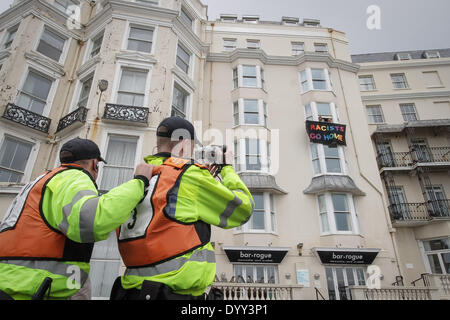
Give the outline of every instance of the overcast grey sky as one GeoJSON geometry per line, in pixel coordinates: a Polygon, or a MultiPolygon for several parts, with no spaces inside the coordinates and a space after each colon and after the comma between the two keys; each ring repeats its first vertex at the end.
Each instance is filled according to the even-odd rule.
{"type": "MultiPolygon", "coordinates": [[[[302,18],[313,18],[320,19],[323,26],[333,28],[345,32],[349,40],[352,54],[388,51],[414,50],[444,48],[450,48],[450,0],[313,0],[201,0],[204,4],[208,5],[208,12],[209,20],[216,20],[221,13],[249,14],[260,15],[262,20],[271,20],[280,21],[282,16],[290,16],[302,18]],[[369,15],[365,12],[370,5],[377,5],[381,10],[381,30],[369,30],[366,25],[369,15]]],[[[0,0],[0,12],[6,10],[13,1],[9,0],[0,0]]]]}

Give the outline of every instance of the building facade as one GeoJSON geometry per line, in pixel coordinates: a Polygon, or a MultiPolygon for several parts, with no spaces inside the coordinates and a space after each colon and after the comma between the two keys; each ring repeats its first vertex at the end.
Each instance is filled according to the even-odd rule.
{"type": "MultiPolygon", "coordinates": [[[[392,211],[385,186],[387,181],[377,166],[377,148],[372,145],[374,130],[364,108],[369,94],[363,93],[362,101],[358,79],[371,65],[352,61],[345,33],[320,26],[319,20],[284,17],[279,21],[261,21],[258,16],[223,15],[216,21],[207,21],[207,7],[197,0],[133,0],[127,1],[21,0],[0,16],[1,43],[0,58],[0,217],[4,213],[22,186],[45,170],[58,166],[58,152],[63,143],[79,135],[96,141],[108,163],[101,167],[98,180],[99,189],[106,191],[131,178],[135,167],[147,155],[155,153],[155,132],[157,124],[170,114],[185,117],[195,124],[198,138],[205,144],[227,144],[235,153],[235,168],[252,192],[256,207],[249,222],[240,228],[225,230],[213,227],[212,238],[216,253],[218,286],[230,283],[264,283],[289,289],[294,299],[315,299],[319,293],[327,299],[350,299],[350,286],[364,286],[373,281],[381,286],[389,286],[400,276],[415,278],[416,274],[410,273],[402,261],[418,265],[420,256],[408,259],[411,238],[430,239],[419,234],[436,227],[444,235],[449,222],[428,223],[417,229],[411,227],[399,228],[391,218],[392,211]],[[313,124],[327,139],[319,143],[309,132],[313,124]],[[377,267],[368,273],[368,265],[377,267]]],[[[111,234],[110,239],[96,244],[91,262],[92,297],[98,299],[107,298],[114,280],[124,269],[117,248],[115,235],[111,234]]],[[[441,133],[446,124],[436,121],[436,144],[444,144],[445,137],[441,133]]],[[[444,113],[449,112],[443,95],[433,100],[444,113]]],[[[437,180],[431,185],[445,185],[443,174],[433,173],[437,180]]],[[[406,174],[398,179],[418,179],[419,174],[406,174]]],[[[394,93],[369,93],[384,97],[394,93]]],[[[440,163],[432,170],[444,170],[440,163]]],[[[439,189],[432,190],[439,198],[439,189]]],[[[443,202],[435,201],[439,209],[443,202]]]]}
{"type": "Polygon", "coordinates": [[[448,195],[450,191],[450,90],[450,49],[445,49],[367,54],[352,56],[353,62],[360,64],[359,78],[362,100],[366,110],[371,135],[386,196],[389,202],[389,210],[394,234],[394,240],[398,248],[401,269],[405,285],[421,277],[422,273],[435,274],[450,274],[450,216],[448,195]]]}

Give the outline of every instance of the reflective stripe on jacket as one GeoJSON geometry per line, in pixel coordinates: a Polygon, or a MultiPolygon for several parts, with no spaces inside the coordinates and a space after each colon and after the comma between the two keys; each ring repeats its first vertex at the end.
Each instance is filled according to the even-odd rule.
{"type": "MultiPolygon", "coordinates": [[[[213,225],[228,229],[242,225],[250,218],[253,206],[253,198],[245,185],[230,165],[222,169],[222,184],[214,179],[205,167],[191,164],[183,160],[185,164],[174,185],[164,197],[164,193],[159,193],[159,197],[148,195],[141,205],[141,210],[147,208],[151,214],[144,214],[138,209],[135,220],[137,225],[146,221],[150,221],[149,230],[155,218],[160,205],[164,205],[162,212],[166,219],[170,221],[170,226],[175,224],[184,226],[207,225],[213,225]]],[[[181,294],[201,295],[214,280],[216,270],[214,250],[207,236],[201,245],[183,254],[147,265],[136,266],[132,268],[128,267],[122,279],[122,285],[125,289],[140,288],[144,280],[159,281],[171,287],[176,293],[181,294]]],[[[146,243],[159,236],[161,232],[168,232],[163,228],[153,228],[153,237],[135,239],[135,244],[139,241],[141,250],[134,250],[135,254],[152,256],[153,252],[146,251],[146,243]]],[[[172,241],[178,244],[181,252],[196,243],[190,239],[179,237],[174,232],[172,241]]],[[[161,165],[170,154],[145,157],[146,162],[155,165],[161,165]]],[[[168,248],[162,244],[159,248],[154,246],[156,256],[168,248]]],[[[163,176],[158,179],[155,175],[150,184],[149,190],[153,189],[151,184],[159,184],[163,176]]],[[[119,235],[119,247],[122,246],[122,257],[128,253],[123,248],[124,241],[120,241],[120,232],[119,235]]],[[[121,226],[121,231],[128,227],[127,222],[121,226]]],[[[128,223],[133,226],[132,219],[128,223]]]]}
{"type": "Polygon", "coordinates": [[[105,240],[111,232],[129,218],[131,212],[144,195],[144,181],[134,178],[99,197],[95,182],[89,173],[76,164],[65,164],[51,171],[52,177],[43,175],[23,188],[12,204],[0,226],[0,289],[16,299],[30,299],[39,287],[45,277],[53,278],[50,299],[67,299],[78,291],[89,275],[89,262],[94,241],[105,240]]]}

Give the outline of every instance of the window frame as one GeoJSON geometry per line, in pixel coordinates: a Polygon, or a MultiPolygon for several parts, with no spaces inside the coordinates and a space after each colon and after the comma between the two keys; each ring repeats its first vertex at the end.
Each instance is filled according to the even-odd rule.
{"type": "Polygon", "coordinates": [[[384,115],[383,112],[382,107],[379,103],[379,105],[366,105],[366,110],[368,122],[370,124],[376,124],[385,123],[384,115]],[[377,113],[379,110],[379,114],[374,114],[369,112],[369,110],[377,110],[377,113]],[[374,117],[380,117],[381,121],[376,121],[374,117]]]}
{"type": "Polygon", "coordinates": [[[185,43],[180,40],[182,39],[178,39],[177,46],[177,50],[175,50],[174,55],[174,67],[182,73],[188,76],[190,80],[193,80],[194,75],[195,63],[195,54],[193,49],[185,43]],[[182,48],[180,49],[185,53],[189,55],[189,57],[188,70],[186,71],[181,68],[178,64],[178,60],[179,58],[182,62],[186,64],[186,61],[185,61],[178,56],[178,48],[182,48]]]}
{"type": "MultiPolygon", "coordinates": [[[[263,99],[252,99],[240,98],[233,102],[232,107],[232,117],[233,123],[232,128],[240,126],[259,126],[267,128],[268,123],[267,104],[263,99]],[[251,100],[256,101],[257,105],[258,123],[245,123],[245,117],[246,112],[245,109],[245,102],[251,100]],[[238,107],[237,114],[235,108],[236,102],[238,107]],[[238,115],[238,121],[236,124],[236,115],[238,115]]],[[[255,113],[254,111],[250,113],[255,113]]]]}
{"type": "Polygon", "coordinates": [[[154,26],[143,25],[134,23],[129,23],[127,30],[126,43],[125,49],[128,51],[137,52],[141,52],[145,54],[154,54],[154,50],[155,32],[156,31],[154,26]],[[133,28],[136,29],[148,31],[152,33],[151,40],[146,40],[134,38],[131,38],[131,32],[133,28]],[[140,42],[150,43],[150,51],[134,50],[129,48],[130,44],[130,40],[140,42]]]}
{"type": "Polygon", "coordinates": [[[376,91],[377,89],[375,83],[374,76],[372,75],[361,75],[357,78],[359,78],[360,87],[360,91],[364,92],[371,91],[376,91]],[[364,79],[370,79],[369,83],[361,83],[361,79],[362,81],[364,79]],[[366,87],[363,87],[364,86],[366,87]]]}
{"type": "Polygon", "coordinates": [[[278,265],[276,264],[253,264],[237,263],[233,263],[233,277],[235,278],[235,282],[239,282],[236,268],[238,267],[242,268],[242,275],[238,275],[244,279],[245,283],[261,283],[257,281],[253,278],[257,271],[255,270],[259,267],[264,268],[264,280],[268,279],[262,283],[269,284],[279,284],[278,265]],[[273,268],[274,274],[274,282],[270,282],[268,277],[269,271],[268,273],[268,268],[273,268]],[[252,282],[249,282],[247,272],[251,267],[252,271],[252,282]]]}
{"type": "Polygon", "coordinates": [[[433,270],[432,269],[429,261],[428,256],[433,255],[438,255],[439,264],[440,264],[441,271],[444,271],[443,275],[444,274],[450,274],[445,268],[442,268],[445,266],[443,261],[442,254],[446,253],[446,254],[450,253],[450,248],[446,249],[432,250],[426,250],[425,247],[425,242],[429,242],[434,240],[449,239],[448,241],[450,241],[450,237],[446,236],[448,237],[441,237],[418,240],[419,247],[421,252],[423,263],[424,261],[425,268],[428,273],[433,274],[433,270]]]}
{"type": "MultiPolygon", "coordinates": [[[[5,182],[0,182],[0,191],[11,192],[13,188],[12,185],[15,184],[23,185],[30,182],[31,175],[40,147],[40,141],[29,137],[20,132],[1,127],[0,130],[0,148],[2,147],[6,136],[12,137],[14,139],[28,143],[32,145],[32,147],[26,163],[24,172],[21,179],[19,183],[5,182]]],[[[18,193],[21,190],[17,190],[18,193]]]]}
{"type": "Polygon", "coordinates": [[[324,236],[334,234],[341,235],[360,235],[360,231],[359,220],[353,195],[351,193],[341,192],[325,192],[317,194],[316,199],[317,211],[316,209],[320,232],[320,236],[324,236]],[[342,231],[344,230],[337,230],[336,219],[335,215],[336,213],[333,203],[332,196],[335,195],[345,195],[348,209],[348,219],[350,230],[342,231]],[[326,217],[328,224],[329,229],[327,232],[325,229],[322,222],[321,215],[325,214],[323,211],[321,214],[320,209],[319,196],[324,196],[326,209],[326,217]]]}
{"type": "Polygon", "coordinates": [[[390,75],[394,90],[399,90],[410,89],[408,83],[405,73],[391,73],[390,75]],[[400,76],[402,77],[402,81],[394,81],[394,77],[400,77],[400,76]],[[402,84],[402,87],[395,87],[399,84],[402,84]]]}
{"type": "Polygon", "coordinates": [[[252,172],[257,173],[270,173],[270,167],[268,159],[268,153],[267,149],[268,145],[267,140],[261,139],[257,137],[253,137],[249,138],[247,137],[245,138],[237,139],[234,144],[234,148],[239,150],[233,150],[236,156],[235,158],[238,162],[234,162],[234,167],[238,173],[252,172]],[[247,169],[247,164],[246,141],[249,139],[256,140],[259,142],[258,146],[259,154],[249,154],[249,156],[257,156],[260,161],[260,170],[254,170],[247,169]]]}
{"type": "MultiPolygon", "coordinates": [[[[59,79],[56,78],[43,71],[42,69],[33,65],[27,65],[26,70],[24,73],[20,83],[20,89],[17,90],[17,94],[14,100],[16,105],[25,109],[30,110],[19,105],[18,101],[22,92],[29,75],[31,71],[32,72],[44,78],[46,78],[52,82],[45,103],[41,116],[48,117],[52,106],[54,97],[56,92],[56,88],[58,87],[59,79]]],[[[31,96],[31,95],[25,92],[25,94],[31,96]]],[[[42,100],[38,97],[35,97],[40,100],[42,100]]]]}
{"type": "Polygon", "coordinates": [[[333,88],[330,75],[329,69],[323,68],[314,68],[307,67],[299,72],[300,88],[301,93],[304,94],[310,91],[333,91],[333,88]],[[324,79],[318,79],[314,80],[312,73],[312,69],[317,70],[322,70],[323,76],[324,74],[324,79]],[[316,89],[314,86],[314,81],[324,81],[325,83],[325,89],[316,89]],[[303,79],[303,73],[306,78],[307,79],[303,79]]]}
{"type": "Polygon", "coordinates": [[[305,44],[304,42],[292,41],[291,44],[291,52],[293,56],[297,56],[305,53],[305,44]],[[294,47],[296,46],[300,46],[301,48],[301,49],[294,47]]]}
{"type": "Polygon", "coordinates": [[[258,39],[246,39],[246,48],[249,49],[253,50],[257,50],[261,48],[261,41],[258,39]]]}
{"type": "Polygon", "coordinates": [[[251,191],[252,195],[262,195],[264,208],[262,209],[257,209],[259,212],[263,211],[264,223],[264,229],[256,229],[252,228],[253,217],[253,213],[249,220],[244,224],[234,229],[234,233],[256,233],[271,234],[278,235],[277,221],[277,217],[276,200],[273,193],[265,191],[266,192],[255,192],[251,191]]]}
{"type": "Polygon", "coordinates": [[[399,105],[402,116],[404,122],[415,121],[419,120],[415,103],[401,103],[399,105]],[[412,116],[410,115],[414,115],[414,119],[408,119],[412,116]],[[409,110],[405,110],[405,109],[407,106],[409,110]],[[412,107],[412,112],[411,110],[410,107],[411,109],[412,107]]]}
{"type": "Polygon", "coordinates": [[[329,51],[328,44],[326,43],[314,43],[314,48],[316,53],[329,53],[329,51]],[[319,50],[317,49],[321,47],[325,49],[326,50],[319,50]]]}
{"type": "Polygon", "coordinates": [[[20,26],[20,22],[19,22],[5,29],[5,34],[3,38],[2,44],[3,50],[7,50],[10,49],[15,40],[20,26]],[[12,39],[10,39],[13,32],[14,32],[12,39]]]}
{"type": "Polygon", "coordinates": [[[263,68],[259,65],[240,64],[233,68],[232,69],[232,90],[240,88],[252,88],[261,89],[265,91],[266,91],[266,81],[264,78],[264,72],[263,68]],[[246,76],[244,77],[244,67],[254,67],[255,69],[256,76],[246,76]],[[244,85],[244,78],[250,78],[254,78],[256,83],[255,86],[252,86],[244,85]],[[234,70],[236,70],[237,68],[237,77],[238,75],[237,82],[238,87],[235,87],[236,81],[234,70]]]}
{"type": "Polygon", "coordinates": [[[237,39],[235,38],[223,38],[223,51],[227,52],[231,52],[235,50],[237,46],[237,39]]]}
{"type": "Polygon", "coordinates": [[[64,35],[60,32],[57,31],[53,28],[45,24],[42,27],[41,31],[34,48],[34,51],[47,58],[62,65],[63,65],[66,59],[71,38],[69,38],[65,35],[64,35]],[[42,38],[46,30],[63,39],[64,39],[64,42],[61,51],[61,53],[58,60],[56,60],[50,57],[39,51],[38,50],[39,47],[42,40],[42,38]]]}
{"type": "MultiPolygon", "coordinates": [[[[137,139],[136,148],[136,152],[134,162],[134,169],[141,160],[142,156],[142,147],[144,136],[142,132],[134,130],[123,129],[119,128],[105,128],[102,138],[101,147],[101,152],[106,159],[107,151],[111,135],[112,136],[132,137],[137,139]]],[[[99,163],[99,171],[97,181],[99,181],[99,188],[101,188],[102,181],[104,172],[104,163],[99,163]]]]}

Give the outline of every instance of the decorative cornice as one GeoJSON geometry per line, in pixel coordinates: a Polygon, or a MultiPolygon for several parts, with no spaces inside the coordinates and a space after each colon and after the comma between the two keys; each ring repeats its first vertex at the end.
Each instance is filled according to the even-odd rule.
{"type": "Polygon", "coordinates": [[[113,11],[119,11],[125,13],[129,13],[135,15],[142,15],[144,14],[166,19],[170,21],[176,18],[179,14],[178,10],[173,10],[155,6],[150,6],[132,2],[128,1],[110,0],[103,5],[105,9],[109,4],[113,11]]]}
{"type": "Polygon", "coordinates": [[[390,94],[378,94],[362,96],[361,95],[362,101],[372,101],[387,100],[406,99],[429,98],[450,98],[450,91],[430,91],[428,92],[405,92],[390,94]]]}
{"type": "Polygon", "coordinates": [[[430,67],[437,66],[450,65],[450,58],[442,58],[438,59],[425,59],[417,61],[395,61],[397,62],[390,61],[386,63],[375,62],[369,63],[370,62],[364,63],[357,63],[360,67],[360,71],[380,70],[385,69],[394,69],[399,68],[404,69],[412,67],[430,67]]]}
{"type": "Polygon", "coordinates": [[[330,68],[337,68],[354,73],[359,72],[359,65],[343,60],[333,58],[331,55],[312,52],[306,52],[303,54],[296,56],[277,56],[267,55],[262,49],[251,49],[239,48],[227,53],[209,53],[207,59],[208,62],[218,62],[231,63],[238,59],[259,59],[262,63],[275,65],[296,66],[300,65],[306,62],[322,62],[327,63],[330,68]]]}
{"type": "Polygon", "coordinates": [[[65,71],[63,66],[60,64],[41,54],[34,51],[30,51],[25,53],[25,58],[49,70],[54,73],[58,76],[61,77],[65,75],[65,71]]]}

